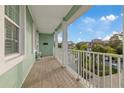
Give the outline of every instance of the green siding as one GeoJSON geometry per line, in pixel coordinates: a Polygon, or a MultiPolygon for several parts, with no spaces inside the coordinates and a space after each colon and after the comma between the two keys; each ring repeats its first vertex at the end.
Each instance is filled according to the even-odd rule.
{"type": "Polygon", "coordinates": [[[53,51],[54,41],[53,34],[44,34],[40,33],[39,36],[39,49],[42,54],[42,56],[52,56],[53,55],[53,51]],[[44,43],[48,43],[48,45],[44,45],[44,43]]]}
{"type": "Polygon", "coordinates": [[[26,56],[24,60],[22,60],[24,61],[18,64],[13,68],[11,69],[7,72],[0,76],[0,87],[9,87],[7,88],[12,87],[21,87],[23,81],[26,77],[26,76],[28,73],[28,71],[30,67],[33,63],[35,59],[34,56],[32,49],[32,35],[33,31],[32,26],[33,28],[32,24],[33,26],[33,21],[28,9],[27,7],[26,12],[26,31],[27,29],[26,34],[26,56]]]}

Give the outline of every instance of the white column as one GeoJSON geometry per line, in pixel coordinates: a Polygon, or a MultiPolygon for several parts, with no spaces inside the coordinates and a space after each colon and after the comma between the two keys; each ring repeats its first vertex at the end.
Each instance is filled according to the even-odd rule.
{"type": "Polygon", "coordinates": [[[4,52],[5,49],[4,46],[5,48],[4,44],[5,46],[4,33],[5,33],[4,28],[4,13],[5,15],[4,10],[4,6],[2,5],[0,5],[0,62],[0,66],[3,66],[1,64],[4,64],[4,58],[5,52],[4,54],[5,50],[4,52]]]}
{"type": "Polygon", "coordinates": [[[55,58],[57,54],[56,50],[58,46],[58,38],[57,34],[59,33],[55,32],[54,37],[54,41],[55,45],[53,50],[54,52],[54,56],[55,58]]]}
{"type": "Polygon", "coordinates": [[[63,66],[67,66],[68,64],[68,38],[67,25],[68,24],[64,23],[63,30],[63,37],[62,35],[63,43],[63,66]]]}

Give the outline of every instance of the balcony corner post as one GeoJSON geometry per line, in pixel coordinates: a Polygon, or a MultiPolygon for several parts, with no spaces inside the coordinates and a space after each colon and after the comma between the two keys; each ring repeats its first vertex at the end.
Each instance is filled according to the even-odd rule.
{"type": "Polygon", "coordinates": [[[68,64],[68,37],[67,24],[65,21],[63,24],[63,65],[65,68],[68,64]]]}

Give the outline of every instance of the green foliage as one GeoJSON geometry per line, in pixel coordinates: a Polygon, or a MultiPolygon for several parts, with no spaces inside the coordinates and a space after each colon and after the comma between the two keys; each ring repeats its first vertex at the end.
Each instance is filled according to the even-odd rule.
{"type": "Polygon", "coordinates": [[[116,53],[116,50],[113,48],[109,46],[105,46],[106,52],[109,53],[116,53]]]}
{"type": "Polygon", "coordinates": [[[80,43],[77,43],[76,46],[76,48],[80,50],[80,43]]]}
{"type": "Polygon", "coordinates": [[[113,41],[111,40],[107,43],[93,43],[93,45],[92,46],[88,46],[88,42],[83,42],[77,43],[74,49],[79,50],[87,50],[88,47],[91,47],[91,50],[95,52],[108,53],[120,54],[124,53],[121,51],[123,51],[123,47],[122,42],[121,40],[115,40],[113,41]]]}
{"type": "Polygon", "coordinates": [[[75,50],[80,50],[76,47],[72,48],[75,50]]]}
{"type": "Polygon", "coordinates": [[[122,54],[123,52],[123,45],[122,44],[118,46],[117,45],[116,50],[117,54],[122,54]]]}
{"type": "Polygon", "coordinates": [[[105,53],[106,51],[105,47],[103,45],[99,44],[95,44],[92,48],[93,51],[96,52],[100,52],[105,53]]]}
{"type": "Polygon", "coordinates": [[[87,50],[88,46],[87,44],[83,44],[80,46],[80,50],[87,50]]]}

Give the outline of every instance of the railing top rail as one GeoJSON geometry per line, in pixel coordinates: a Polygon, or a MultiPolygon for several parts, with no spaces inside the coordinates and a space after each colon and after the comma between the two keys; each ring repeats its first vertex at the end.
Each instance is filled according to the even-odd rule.
{"type": "Polygon", "coordinates": [[[105,53],[97,52],[89,51],[79,50],[71,49],[67,49],[70,51],[82,52],[89,53],[102,55],[115,57],[123,57],[123,55],[114,54],[110,53],[105,53]]]}

